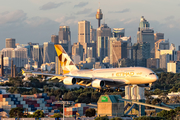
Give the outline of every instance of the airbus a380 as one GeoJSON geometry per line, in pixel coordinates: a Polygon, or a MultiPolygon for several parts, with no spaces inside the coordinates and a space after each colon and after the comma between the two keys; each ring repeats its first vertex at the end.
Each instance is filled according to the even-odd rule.
{"type": "Polygon", "coordinates": [[[107,88],[114,87],[118,87],[128,85],[137,85],[142,86],[145,84],[150,84],[154,82],[158,79],[157,75],[151,70],[147,68],[143,67],[137,67],[117,68],[98,69],[82,70],[77,69],[77,68],[73,62],[65,51],[61,45],[54,45],[58,56],[61,67],[63,71],[63,75],[55,74],[50,74],[33,72],[32,74],[40,75],[51,76],[53,80],[54,79],[56,78],[63,82],[66,85],[72,85],[76,84],[89,87],[88,86],[96,88],[100,88],[107,87],[107,88]]]}

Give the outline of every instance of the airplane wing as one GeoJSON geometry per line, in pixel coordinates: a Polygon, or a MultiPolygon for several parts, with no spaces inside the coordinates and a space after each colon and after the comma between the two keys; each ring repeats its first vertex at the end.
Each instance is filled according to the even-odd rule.
{"type": "MultiPolygon", "coordinates": [[[[65,85],[70,85],[77,84],[82,86],[91,87],[99,88],[106,87],[114,87],[118,86],[117,87],[126,85],[127,81],[128,80],[122,79],[117,79],[107,78],[93,77],[95,78],[89,77],[79,76],[67,75],[51,74],[47,73],[35,72],[31,72],[32,73],[30,74],[37,75],[47,76],[51,77],[52,81],[54,79],[59,79],[59,82],[62,82],[62,80],[65,85]]],[[[27,71],[22,71],[23,74],[26,73],[26,72],[27,71]]],[[[31,73],[29,72],[27,72],[27,73],[31,73]]]]}

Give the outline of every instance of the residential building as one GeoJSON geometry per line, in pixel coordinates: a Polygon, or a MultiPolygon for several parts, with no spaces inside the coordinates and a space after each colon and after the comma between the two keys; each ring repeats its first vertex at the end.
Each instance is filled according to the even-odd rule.
{"type": "Polygon", "coordinates": [[[90,43],[96,43],[96,37],[97,39],[96,35],[96,31],[97,33],[96,29],[93,28],[91,24],[90,31],[90,43]]]}
{"type": "Polygon", "coordinates": [[[83,46],[79,43],[74,43],[72,46],[72,56],[78,55],[82,58],[80,59],[83,60],[83,50],[84,52],[83,46]]]}
{"type": "Polygon", "coordinates": [[[167,64],[167,72],[178,73],[180,73],[180,61],[169,61],[167,64]]]}

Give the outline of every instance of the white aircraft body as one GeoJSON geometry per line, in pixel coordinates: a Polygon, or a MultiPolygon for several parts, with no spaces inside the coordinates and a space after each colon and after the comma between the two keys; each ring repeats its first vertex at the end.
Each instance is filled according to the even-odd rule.
{"type": "Polygon", "coordinates": [[[83,70],[79,70],[72,61],[65,51],[61,45],[55,45],[55,47],[57,54],[58,55],[60,64],[63,71],[63,75],[41,73],[37,73],[33,72],[32,74],[40,75],[51,76],[53,80],[54,79],[56,78],[63,82],[66,85],[72,85],[76,84],[84,86],[88,86],[96,88],[100,88],[107,87],[107,88],[114,87],[119,87],[127,85],[131,85],[135,84],[141,86],[145,85],[146,84],[151,84],[157,80],[158,80],[158,78],[156,74],[151,70],[147,68],[143,67],[135,67],[117,68],[97,69],[83,70]]]}

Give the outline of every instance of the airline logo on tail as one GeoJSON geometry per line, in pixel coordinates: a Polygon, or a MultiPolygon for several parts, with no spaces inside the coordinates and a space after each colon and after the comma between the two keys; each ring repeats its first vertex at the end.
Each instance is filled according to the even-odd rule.
{"type": "Polygon", "coordinates": [[[73,62],[65,51],[61,45],[54,45],[56,51],[60,62],[61,67],[63,71],[63,74],[66,74],[71,72],[72,71],[78,70],[74,63],[73,62]]]}

